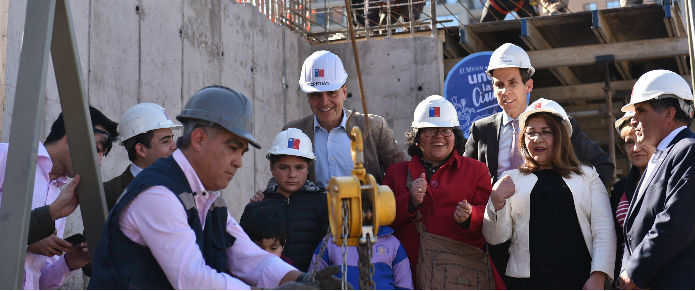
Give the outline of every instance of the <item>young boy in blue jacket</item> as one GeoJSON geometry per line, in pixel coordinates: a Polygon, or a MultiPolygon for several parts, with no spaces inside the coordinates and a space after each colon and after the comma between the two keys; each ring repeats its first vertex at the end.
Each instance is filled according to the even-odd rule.
{"type": "MultiPolygon", "coordinates": [[[[392,235],[393,229],[387,226],[380,226],[377,236],[377,241],[372,247],[372,262],[374,266],[374,273],[373,278],[376,290],[413,289],[412,277],[409,260],[400,242],[396,237],[392,235]]],[[[333,243],[329,233],[317,247],[315,251],[308,272],[320,270],[332,265],[342,266],[342,252],[341,247],[333,243]],[[319,254],[324,243],[327,244],[322,254],[319,254]]],[[[349,246],[347,249],[347,262],[348,268],[347,279],[350,284],[355,287],[359,286],[359,275],[358,263],[359,259],[357,247],[349,246]]],[[[334,276],[341,278],[341,274],[339,273],[334,276]]]]}

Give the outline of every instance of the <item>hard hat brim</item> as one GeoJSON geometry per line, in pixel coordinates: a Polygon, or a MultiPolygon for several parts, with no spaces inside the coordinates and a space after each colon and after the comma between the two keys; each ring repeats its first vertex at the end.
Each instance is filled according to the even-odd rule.
{"type": "Polygon", "coordinates": [[[334,84],[324,85],[316,85],[312,86],[308,83],[301,83],[299,84],[302,91],[306,93],[325,92],[333,91],[337,90],[342,87],[345,83],[346,80],[343,80],[342,82],[334,84]]]}
{"type": "Polygon", "coordinates": [[[620,135],[621,127],[622,124],[627,120],[631,119],[634,115],[635,114],[627,116],[628,115],[626,115],[618,119],[614,122],[614,127],[618,133],[618,135],[620,135]]]}
{"type": "Polygon", "coordinates": [[[529,76],[533,76],[535,72],[535,69],[532,67],[524,68],[526,67],[521,67],[513,65],[501,65],[492,69],[488,69],[486,72],[488,76],[492,77],[492,71],[496,70],[494,69],[508,68],[512,68],[527,69],[529,72],[529,76]]]}
{"type": "Polygon", "coordinates": [[[313,154],[311,155],[300,152],[302,151],[295,150],[293,151],[275,151],[269,152],[266,154],[266,158],[270,161],[270,157],[273,156],[285,155],[288,156],[295,156],[305,158],[312,160],[315,160],[315,156],[313,154]]]}
{"type": "Polygon", "coordinates": [[[426,122],[427,121],[419,122],[413,122],[411,123],[411,127],[416,128],[448,128],[461,126],[460,125],[457,119],[456,121],[450,124],[451,123],[443,123],[445,122],[440,123],[426,122]]]}
{"type": "Polygon", "coordinates": [[[536,109],[529,111],[525,111],[518,116],[520,129],[526,128],[526,123],[529,117],[535,114],[540,113],[548,113],[560,118],[567,131],[569,136],[571,137],[573,133],[573,130],[568,118],[563,117],[561,114],[553,110],[547,109],[536,109]]]}
{"type": "Polygon", "coordinates": [[[230,126],[224,124],[224,120],[220,120],[216,121],[209,120],[212,116],[205,115],[205,118],[202,116],[199,117],[197,111],[188,109],[183,111],[175,118],[184,124],[187,119],[195,119],[212,122],[220,126],[231,133],[240,137],[245,140],[256,148],[261,149],[261,147],[257,140],[253,136],[253,135],[246,131],[241,129],[230,126]]]}
{"type": "Polygon", "coordinates": [[[634,105],[636,104],[630,103],[628,104],[627,104],[622,107],[621,106],[621,111],[626,113],[630,111],[634,111],[634,105]]]}
{"type": "Polygon", "coordinates": [[[183,126],[179,124],[174,124],[173,121],[170,125],[164,126],[157,126],[150,129],[145,130],[142,132],[138,134],[132,135],[125,135],[118,138],[119,142],[120,145],[124,145],[125,141],[138,135],[141,134],[148,132],[152,130],[163,129],[181,129],[183,126]]]}

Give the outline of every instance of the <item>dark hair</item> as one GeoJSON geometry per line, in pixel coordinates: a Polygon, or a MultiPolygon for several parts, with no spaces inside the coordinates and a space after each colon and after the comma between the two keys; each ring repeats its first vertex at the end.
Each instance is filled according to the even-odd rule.
{"type": "MultiPolygon", "coordinates": [[[[292,156],[290,155],[277,155],[269,154],[268,156],[271,166],[278,162],[280,159],[286,156],[292,156]]],[[[304,157],[299,157],[301,158],[307,162],[308,166],[310,166],[313,164],[314,160],[304,157]]]]}
{"type": "MultiPolygon", "coordinates": [[[[553,114],[545,112],[531,114],[526,118],[527,122],[536,117],[544,119],[550,128],[553,134],[553,138],[552,157],[551,161],[553,170],[557,172],[566,178],[573,172],[577,174],[582,174],[580,162],[576,156],[571,142],[569,134],[564,126],[561,118],[553,114]]],[[[525,163],[518,169],[523,173],[532,173],[538,170],[539,166],[531,156],[525,143],[525,139],[526,127],[522,128],[518,138],[519,148],[523,157],[525,158],[525,163]]]]}
{"type": "Polygon", "coordinates": [[[674,120],[680,121],[684,123],[689,127],[693,118],[688,117],[681,107],[679,102],[676,96],[672,95],[665,95],[674,98],[662,98],[666,96],[662,95],[657,99],[651,99],[647,101],[650,105],[652,109],[660,113],[669,108],[670,107],[674,107],[676,114],[675,112],[674,120]]]}
{"type": "Polygon", "coordinates": [[[141,133],[130,138],[124,141],[123,144],[126,150],[130,161],[135,162],[137,155],[135,147],[137,144],[141,144],[145,146],[148,150],[151,146],[151,142],[154,135],[154,130],[151,130],[144,133],[141,133]]]}
{"type": "MultiPolygon", "coordinates": [[[[518,68],[520,73],[521,79],[523,84],[525,84],[530,80],[532,76],[530,72],[530,69],[526,69],[518,68]]],[[[494,70],[493,70],[489,72],[491,77],[493,74],[494,70]]]]}
{"type": "MultiPolygon", "coordinates": [[[[103,144],[105,152],[104,156],[108,155],[112,147],[112,142],[118,138],[118,134],[117,129],[118,123],[115,122],[106,117],[102,112],[91,106],[89,106],[90,119],[93,127],[100,126],[106,130],[108,134],[108,139],[103,144]]],[[[66,131],[64,121],[63,114],[62,111],[54,122],[44,144],[51,144],[61,139],[66,135],[66,131]]]]}
{"type": "MultiPolygon", "coordinates": [[[[407,153],[412,157],[416,155],[422,158],[422,151],[418,145],[420,137],[420,131],[416,128],[412,128],[405,132],[406,139],[406,143],[408,146],[407,153]]],[[[465,144],[466,140],[460,127],[453,127],[454,137],[455,137],[454,144],[454,148],[459,154],[463,154],[465,149],[465,144]]]]}
{"type": "Polygon", "coordinates": [[[253,242],[260,242],[264,239],[278,239],[283,247],[286,241],[286,233],[285,222],[282,216],[284,209],[281,208],[274,205],[258,205],[258,201],[247,206],[240,220],[240,224],[244,231],[253,242]]]}

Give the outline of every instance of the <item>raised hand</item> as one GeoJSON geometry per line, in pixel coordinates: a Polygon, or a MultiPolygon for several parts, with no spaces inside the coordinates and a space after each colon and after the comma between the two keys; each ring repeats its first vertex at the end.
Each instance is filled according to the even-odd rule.
{"type": "Polygon", "coordinates": [[[465,200],[461,200],[456,207],[453,215],[456,222],[459,223],[464,223],[470,216],[472,212],[472,205],[465,200]]]}
{"type": "Polygon", "coordinates": [[[513,181],[510,176],[504,176],[503,178],[496,182],[492,189],[491,200],[495,208],[495,211],[497,211],[504,207],[506,199],[514,195],[515,193],[515,185],[513,181]]]}
{"type": "Polygon", "coordinates": [[[250,199],[249,203],[251,203],[261,201],[264,199],[264,195],[262,191],[258,191],[254,193],[254,194],[250,199]]]}
{"type": "Polygon", "coordinates": [[[413,205],[417,207],[423,202],[424,198],[427,188],[428,182],[427,184],[425,173],[422,173],[419,178],[412,182],[412,186],[410,190],[411,196],[411,201],[413,205]]]}
{"type": "Polygon", "coordinates": [[[52,219],[55,220],[69,215],[75,210],[78,205],[78,198],[75,192],[75,190],[80,181],[80,175],[76,175],[73,180],[66,185],[61,191],[59,195],[54,202],[49,205],[49,211],[52,219]]]}

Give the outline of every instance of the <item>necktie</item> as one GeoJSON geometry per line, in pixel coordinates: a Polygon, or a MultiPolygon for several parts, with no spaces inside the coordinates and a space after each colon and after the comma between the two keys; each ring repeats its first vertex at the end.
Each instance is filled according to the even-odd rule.
{"type": "Polygon", "coordinates": [[[510,169],[518,169],[524,163],[524,159],[520,153],[520,150],[518,145],[519,133],[520,133],[519,128],[518,119],[510,121],[513,129],[513,136],[510,157],[510,169]]]}

